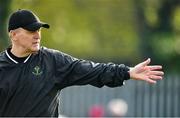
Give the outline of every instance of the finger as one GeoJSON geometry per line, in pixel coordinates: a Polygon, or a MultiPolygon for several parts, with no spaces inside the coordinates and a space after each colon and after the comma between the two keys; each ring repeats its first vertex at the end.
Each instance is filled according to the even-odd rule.
{"type": "Polygon", "coordinates": [[[160,75],[160,76],[164,75],[164,72],[160,71],[151,71],[150,70],[149,75],[160,75]]]}
{"type": "Polygon", "coordinates": [[[162,69],[162,66],[160,65],[155,65],[151,66],[149,66],[147,67],[151,70],[157,70],[162,69]]]}
{"type": "Polygon", "coordinates": [[[151,61],[151,59],[149,58],[140,64],[142,64],[142,66],[144,66],[148,65],[151,61]]]}
{"type": "Polygon", "coordinates": [[[156,81],[148,78],[144,80],[151,84],[156,84],[156,81]]]}
{"type": "Polygon", "coordinates": [[[155,80],[161,80],[162,78],[162,76],[152,75],[150,75],[149,78],[155,80]]]}

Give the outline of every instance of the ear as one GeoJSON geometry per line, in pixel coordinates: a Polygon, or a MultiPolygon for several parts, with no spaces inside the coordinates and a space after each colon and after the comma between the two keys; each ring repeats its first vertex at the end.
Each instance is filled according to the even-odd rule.
{"type": "Polygon", "coordinates": [[[14,30],[10,30],[9,35],[10,39],[15,41],[16,39],[17,32],[14,30]]]}

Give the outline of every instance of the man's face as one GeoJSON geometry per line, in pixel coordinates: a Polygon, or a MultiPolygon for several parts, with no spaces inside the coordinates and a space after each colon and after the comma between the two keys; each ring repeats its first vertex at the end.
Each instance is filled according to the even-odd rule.
{"type": "Polygon", "coordinates": [[[36,31],[29,31],[22,28],[18,28],[16,31],[14,36],[16,45],[23,50],[28,53],[30,53],[37,52],[40,48],[41,33],[40,29],[36,31]]]}

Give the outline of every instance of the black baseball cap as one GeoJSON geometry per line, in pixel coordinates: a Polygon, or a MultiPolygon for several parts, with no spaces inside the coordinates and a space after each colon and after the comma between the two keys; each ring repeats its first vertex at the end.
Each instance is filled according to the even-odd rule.
{"type": "Polygon", "coordinates": [[[29,31],[35,31],[41,28],[42,27],[47,28],[51,27],[46,23],[40,21],[40,20],[32,11],[23,9],[20,9],[16,11],[11,14],[9,19],[8,28],[9,33],[11,29],[12,30],[22,27],[21,28],[25,29],[29,31]]]}

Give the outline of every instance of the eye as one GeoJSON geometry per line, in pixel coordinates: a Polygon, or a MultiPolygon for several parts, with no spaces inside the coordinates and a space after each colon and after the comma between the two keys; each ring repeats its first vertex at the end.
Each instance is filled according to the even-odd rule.
{"type": "Polygon", "coordinates": [[[38,33],[42,30],[39,29],[35,31],[29,31],[30,33],[34,33],[38,32],[38,33]]]}
{"type": "Polygon", "coordinates": [[[41,30],[41,28],[36,31],[38,32],[42,31],[41,30]]]}

